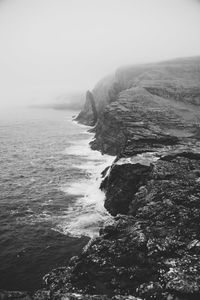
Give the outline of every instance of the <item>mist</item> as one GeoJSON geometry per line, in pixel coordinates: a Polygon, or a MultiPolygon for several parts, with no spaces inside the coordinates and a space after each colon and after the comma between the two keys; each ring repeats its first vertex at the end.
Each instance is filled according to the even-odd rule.
{"type": "Polygon", "coordinates": [[[143,63],[181,57],[200,55],[200,41],[199,37],[200,29],[200,1],[195,0],[57,0],[0,0],[0,106],[7,106],[37,104],[47,102],[60,95],[71,94],[78,92],[82,93],[88,89],[92,89],[98,80],[106,75],[115,71],[119,66],[128,64],[143,63]]]}

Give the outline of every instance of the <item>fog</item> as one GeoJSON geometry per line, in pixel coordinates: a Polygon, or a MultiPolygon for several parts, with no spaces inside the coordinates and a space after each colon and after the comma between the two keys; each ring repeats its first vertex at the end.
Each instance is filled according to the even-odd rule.
{"type": "Polygon", "coordinates": [[[0,104],[5,106],[47,102],[51,98],[70,93],[82,91],[93,88],[96,82],[104,76],[115,71],[117,67],[123,65],[161,60],[177,57],[200,55],[200,2],[196,0],[0,0],[0,104]]]}

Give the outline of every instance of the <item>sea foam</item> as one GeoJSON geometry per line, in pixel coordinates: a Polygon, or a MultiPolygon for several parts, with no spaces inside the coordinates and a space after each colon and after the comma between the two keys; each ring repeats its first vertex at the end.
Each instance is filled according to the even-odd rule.
{"type": "Polygon", "coordinates": [[[110,216],[104,206],[104,202],[105,194],[100,189],[101,177],[101,173],[106,167],[111,165],[114,159],[114,156],[103,155],[98,151],[91,150],[88,143],[93,139],[93,134],[85,131],[85,126],[80,127],[85,135],[85,138],[71,143],[71,146],[64,150],[64,154],[68,155],[77,156],[78,163],[75,162],[71,167],[86,171],[83,179],[76,181],[67,183],[61,186],[61,190],[65,192],[66,194],[76,196],[76,201],[65,212],[65,217],[54,229],[64,234],[78,237],[85,236],[93,237],[98,236],[99,229],[102,224],[112,217],[110,216]]]}

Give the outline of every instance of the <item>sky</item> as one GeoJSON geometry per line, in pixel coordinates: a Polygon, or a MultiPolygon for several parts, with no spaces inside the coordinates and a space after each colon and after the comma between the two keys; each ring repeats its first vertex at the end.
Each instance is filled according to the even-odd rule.
{"type": "Polygon", "coordinates": [[[0,0],[0,105],[9,105],[48,101],[49,97],[55,97],[59,95],[92,89],[101,78],[115,71],[119,66],[131,64],[164,60],[172,58],[200,55],[200,1],[196,0],[0,0]]]}

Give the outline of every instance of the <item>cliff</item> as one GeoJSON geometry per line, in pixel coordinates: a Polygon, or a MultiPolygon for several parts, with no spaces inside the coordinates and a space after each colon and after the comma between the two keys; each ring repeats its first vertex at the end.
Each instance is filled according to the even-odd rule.
{"type": "Polygon", "coordinates": [[[68,292],[74,291],[81,294],[116,296],[137,297],[141,299],[175,300],[200,299],[200,204],[200,84],[200,58],[190,58],[152,64],[122,68],[117,71],[106,93],[102,93],[102,98],[95,98],[96,88],[93,94],[98,113],[97,121],[94,128],[95,138],[90,145],[94,149],[116,156],[115,162],[102,182],[101,188],[105,193],[105,207],[114,217],[112,222],[101,229],[99,238],[92,240],[80,257],[73,259],[70,266],[62,271],[57,276],[54,272],[48,276],[48,287],[54,291],[58,289],[53,278],[65,279],[64,290],[68,292]]]}
{"type": "Polygon", "coordinates": [[[91,240],[80,256],[72,258],[69,265],[52,271],[44,277],[44,289],[36,292],[33,296],[25,295],[17,298],[50,299],[113,299],[148,300],[152,299],[161,300],[195,300],[200,299],[200,84],[200,58],[179,59],[160,63],[120,68],[114,75],[104,79],[96,86],[92,92],[87,93],[85,105],[77,119],[85,124],[94,126],[95,140],[90,144],[93,149],[116,156],[115,163],[107,169],[102,172],[103,179],[100,187],[105,193],[105,207],[113,216],[113,220],[100,229],[99,237],[91,240]]]}
{"type": "Polygon", "coordinates": [[[87,90],[85,103],[81,111],[77,117],[76,119],[81,123],[86,125],[93,126],[95,125],[97,121],[97,117],[101,115],[101,113],[104,109],[110,99],[111,87],[114,83],[114,76],[110,75],[99,81],[95,87],[92,91],[92,92],[88,91],[87,90]]]}
{"type": "MultiPolygon", "coordinates": [[[[92,149],[98,150],[113,155],[123,154],[128,156],[138,151],[142,145],[148,148],[149,143],[144,142],[148,139],[156,146],[162,145],[164,140],[166,145],[173,143],[177,140],[199,135],[200,75],[199,65],[200,63],[200,57],[195,58],[179,59],[160,63],[120,68],[110,80],[106,79],[103,80],[104,84],[98,84],[92,92],[99,117],[94,130],[95,134],[95,139],[91,144],[92,149]]],[[[87,119],[86,124],[90,125],[93,117],[93,113],[86,100],[85,106],[80,114],[87,115],[87,119]],[[85,112],[90,109],[90,116],[85,112]]],[[[78,120],[82,121],[79,117],[78,120]]]]}

